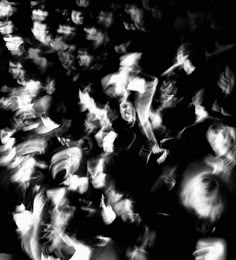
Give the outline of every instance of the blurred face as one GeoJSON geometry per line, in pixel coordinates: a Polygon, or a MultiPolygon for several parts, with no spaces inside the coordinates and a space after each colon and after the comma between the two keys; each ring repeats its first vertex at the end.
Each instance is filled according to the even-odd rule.
{"type": "Polygon", "coordinates": [[[130,8],[130,14],[131,18],[134,22],[136,24],[142,24],[143,22],[144,17],[143,10],[134,6],[130,8]]]}
{"type": "Polygon", "coordinates": [[[109,12],[101,11],[98,16],[98,22],[101,24],[106,28],[110,28],[114,21],[114,18],[112,12],[109,12]]]}
{"type": "Polygon", "coordinates": [[[59,27],[57,31],[58,33],[63,35],[68,36],[74,31],[74,27],[73,29],[70,25],[62,24],[60,25],[59,26],[59,27]]]}
{"type": "Polygon", "coordinates": [[[71,175],[73,176],[69,176],[69,177],[65,183],[65,184],[67,183],[69,189],[72,190],[76,191],[80,194],[84,194],[88,189],[89,185],[89,181],[87,177],[80,177],[76,175],[71,175]]]}
{"type": "Polygon", "coordinates": [[[97,47],[104,43],[105,39],[105,35],[104,32],[103,32],[99,30],[94,27],[89,27],[91,28],[85,28],[86,36],[87,40],[91,41],[95,47],[97,47]]]}
{"type": "Polygon", "coordinates": [[[46,40],[46,38],[49,32],[48,26],[46,24],[40,23],[37,21],[38,22],[34,22],[32,30],[33,35],[34,33],[35,38],[42,42],[45,42],[46,40]]]}
{"type": "Polygon", "coordinates": [[[106,181],[106,175],[104,172],[104,159],[102,158],[97,160],[92,160],[88,162],[88,174],[90,178],[90,181],[94,188],[96,189],[100,189],[104,187],[105,187],[106,181]]]}
{"type": "Polygon", "coordinates": [[[129,102],[124,102],[120,104],[120,112],[122,117],[125,121],[129,123],[133,123],[135,120],[135,111],[133,105],[129,102]]]}
{"type": "Polygon", "coordinates": [[[35,21],[45,21],[49,14],[48,11],[39,9],[33,9],[32,12],[32,20],[35,21]]]}
{"type": "Polygon", "coordinates": [[[73,23],[77,25],[83,25],[84,21],[84,16],[82,12],[75,10],[73,10],[71,14],[71,18],[73,23]]]}
{"type": "Polygon", "coordinates": [[[217,156],[223,156],[230,152],[234,143],[234,139],[227,130],[230,130],[226,127],[221,127],[223,128],[211,129],[209,130],[207,134],[207,137],[210,144],[217,156]]]}
{"type": "Polygon", "coordinates": [[[14,133],[14,131],[9,129],[1,129],[0,132],[0,140],[2,144],[7,144],[8,142],[8,140],[9,142],[11,138],[13,133],[14,133]]]}
{"type": "Polygon", "coordinates": [[[122,56],[121,55],[120,62],[120,70],[129,73],[127,72],[132,72],[140,70],[138,63],[142,55],[142,53],[136,53],[138,52],[130,54],[126,54],[122,56]]]}
{"type": "Polygon", "coordinates": [[[49,109],[51,105],[52,100],[50,96],[51,95],[46,95],[36,100],[34,104],[34,108],[35,112],[39,114],[46,113],[49,109]]]}
{"type": "Polygon", "coordinates": [[[0,20],[0,32],[3,36],[12,34],[14,31],[14,23],[13,25],[12,21],[7,21],[1,22],[0,20]]]}
{"type": "Polygon", "coordinates": [[[177,92],[177,89],[175,85],[175,82],[164,81],[163,84],[160,89],[161,89],[161,98],[162,102],[166,102],[169,101],[176,96],[177,92]]]}
{"type": "Polygon", "coordinates": [[[80,7],[88,7],[90,2],[89,0],[76,0],[76,4],[80,7]]]}
{"type": "Polygon", "coordinates": [[[46,86],[46,90],[47,94],[51,95],[55,92],[56,86],[55,80],[53,79],[49,79],[48,84],[46,86]]]}
{"type": "Polygon", "coordinates": [[[135,217],[135,214],[133,208],[133,204],[131,200],[127,198],[124,198],[122,194],[118,193],[115,191],[114,191],[110,193],[109,198],[109,202],[113,210],[117,216],[121,217],[122,220],[126,222],[127,221],[133,221],[135,217]]]}
{"type": "Polygon", "coordinates": [[[82,49],[78,51],[78,53],[77,58],[78,64],[80,67],[84,67],[88,68],[91,64],[93,60],[93,56],[89,54],[87,50],[82,50],[82,49]]]}
{"type": "Polygon", "coordinates": [[[190,21],[190,23],[194,28],[198,26],[203,22],[204,18],[204,11],[198,10],[194,11],[189,11],[188,13],[188,17],[190,21]]]}
{"type": "Polygon", "coordinates": [[[10,62],[10,72],[14,79],[19,80],[23,80],[25,75],[24,69],[23,68],[21,64],[19,63],[14,63],[10,62]]]}
{"type": "Polygon", "coordinates": [[[21,55],[22,53],[22,49],[21,47],[23,43],[23,39],[20,37],[16,36],[12,36],[10,37],[4,37],[4,41],[5,39],[7,49],[13,54],[16,55],[21,55]]]}
{"type": "Polygon", "coordinates": [[[15,8],[8,3],[9,2],[3,1],[1,2],[0,3],[0,19],[5,19],[11,17],[14,12],[15,12],[15,8]]]}
{"type": "Polygon", "coordinates": [[[71,218],[73,215],[75,211],[75,207],[71,206],[66,196],[66,192],[64,188],[61,188],[57,189],[52,189],[47,191],[47,195],[52,201],[54,205],[54,208],[52,212],[52,217],[54,225],[58,228],[63,228],[67,226],[68,222],[71,218]]]}

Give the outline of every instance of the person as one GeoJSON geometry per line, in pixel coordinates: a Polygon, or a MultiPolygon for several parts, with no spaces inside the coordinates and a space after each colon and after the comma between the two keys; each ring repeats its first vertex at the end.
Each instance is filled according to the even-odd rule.
{"type": "Polygon", "coordinates": [[[156,249],[155,256],[161,259],[172,259],[173,255],[187,259],[197,259],[201,257],[206,260],[212,254],[213,259],[233,259],[235,253],[232,244],[231,235],[235,227],[233,219],[235,214],[232,205],[234,196],[227,183],[221,176],[213,173],[213,168],[200,160],[187,166],[183,171],[182,177],[176,179],[176,183],[169,189],[169,183],[157,187],[152,195],[154,196],[153,205],[156,208],[155,213],[164,216],[159,219],[159,223],[156,228],[158,234],[160,235],[159,240],[160,242],[156,249]],[[172,250],[171,252],[167,249],[171,244],[172,250]]]}

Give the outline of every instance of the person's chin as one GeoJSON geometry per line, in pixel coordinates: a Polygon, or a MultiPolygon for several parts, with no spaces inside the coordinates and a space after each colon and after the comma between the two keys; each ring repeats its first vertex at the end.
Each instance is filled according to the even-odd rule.
{"type": "Polygon", "coordinates": [[[96,189],[101,189],[105,186],[103,184],[99,183],[93,183],[93,187],[96,189]]]}

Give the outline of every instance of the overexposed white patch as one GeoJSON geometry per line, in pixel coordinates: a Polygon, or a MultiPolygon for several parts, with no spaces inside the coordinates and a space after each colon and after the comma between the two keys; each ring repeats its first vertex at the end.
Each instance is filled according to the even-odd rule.
{"type": "Polygon", "coordinates": [[[14,220],[17,226],[18,232],[20,232],[21,236],[25,234],[29,231],[33,224],[33,217],[32,212],[25,210],[20,211],[22,212],[15,212],[13,215],[14,220]]]}
{"type": "Polygon", "coordinates": [[[114,149],[113,145],[116,138],[118,136],[116,132],[112,131],[110,131],[103,139],[103,150],[108,153],[114,152],[112,151],[114,150],[113,147],[114,149]]]}
{"type": "Polygon", "coordinates": [[[194,255],[196,260],[200,259],[209,260],[226,260],[227,258],[227,245],[225,240],[221,238],[206,238],[204,239],[200,239],[197,243],[196,247],[196,251],[192,254],[194,255]]]}
{"type": "Polygon", "coordinates": [[[88,246],[66,235],[64,235],[61,237],[66,244],[75,248],[75,250],[76,250],[74,254],[70,259],[71,260],[89,260],[92,253],[92,249],[88,246]]]}
{"type": "Polygon", "coordinates": [[[21,37],[15,36],[8,36],[4,37],[4,40],[6,44],[6,46],[9,51],[13,51],[15,52],[20,51],[20,48],[23,43],[23,39],[21,37]]]}
{"type": "Polygon", "coordinates": [[[145,92],[146,88],[146,83],[144,79],[140,78],[135,78],[131,80],[128,85],[127,88],[130,91],[136,91],[143,94],[145,92]]]}
{"type": "Polygon", "coordinates": [[[76,175],[72,175],[68,178],[67,182],[68,186],[68,189],[75,191],[77,191],[81,194],[85,193],[88,189],[89,183],[89,181],[87,177],[80,177],[76,175]]]}

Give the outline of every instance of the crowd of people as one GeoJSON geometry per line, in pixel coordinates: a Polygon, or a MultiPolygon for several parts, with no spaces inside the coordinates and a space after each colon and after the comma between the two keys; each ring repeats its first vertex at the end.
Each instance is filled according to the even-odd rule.
{"type": "Polygon", "coordinates": [[[0,0],[0,7],[0,231],[0,259],[65,260],[148,260],[161,259],[230,260],[236,257],[234,237],[236,233],[235,217],[236,113],[235,91],[236,71],[235,53],[236,45],[233,1],[211,0],[139,0],[74,0],[66,1],[34,0],[0,0]]]}

